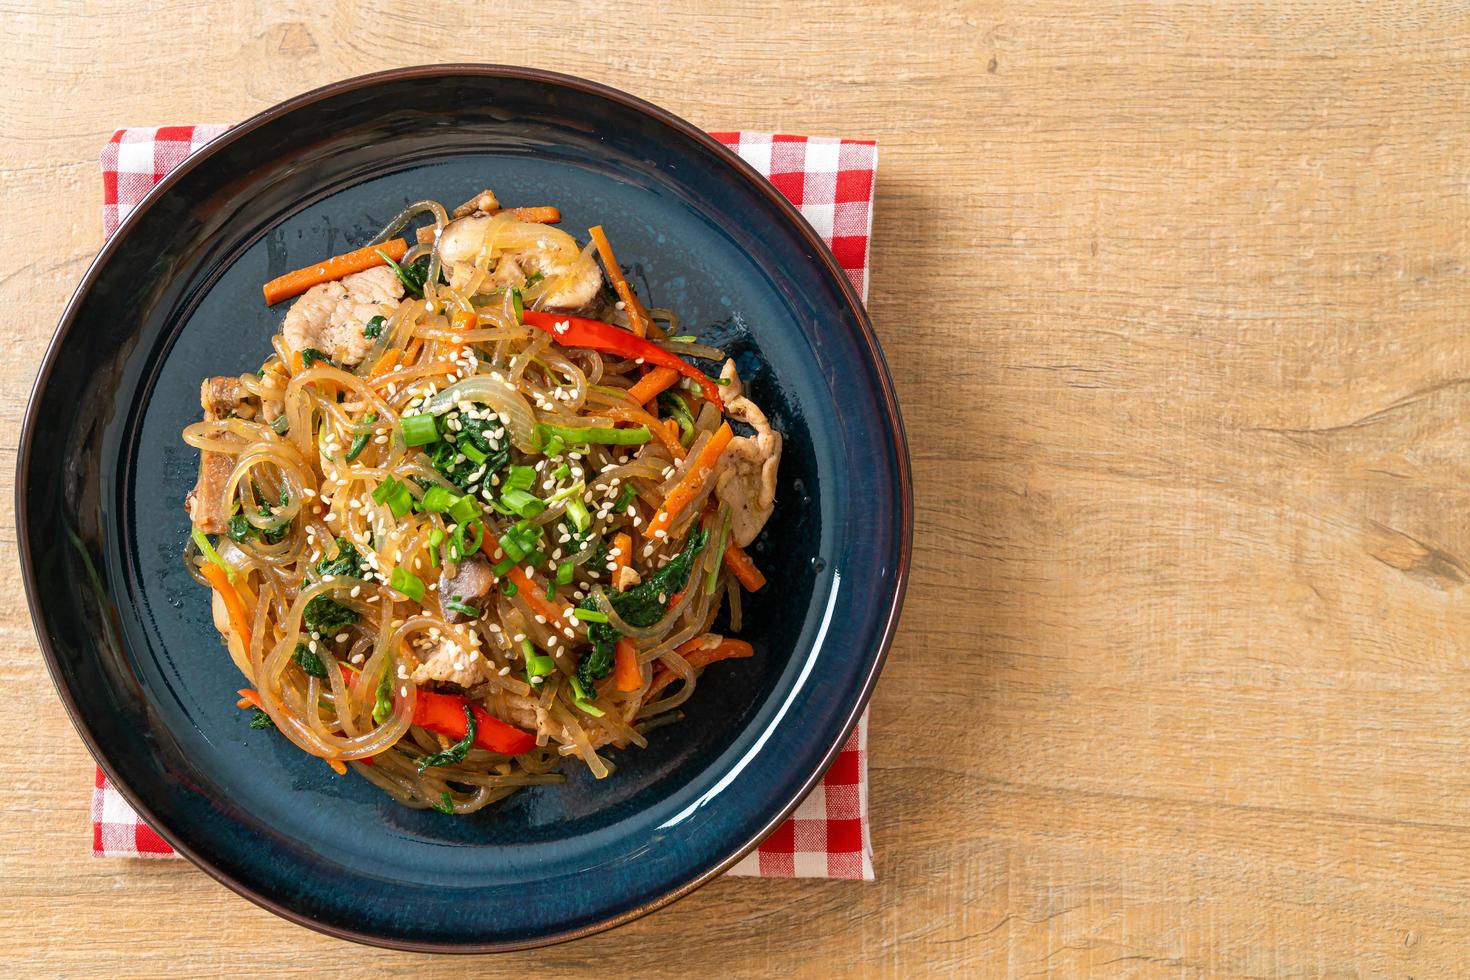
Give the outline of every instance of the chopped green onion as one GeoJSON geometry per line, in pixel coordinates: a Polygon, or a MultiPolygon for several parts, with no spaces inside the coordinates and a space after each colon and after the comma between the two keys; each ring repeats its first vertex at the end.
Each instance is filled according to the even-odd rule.
{"type": "Polygon", "coordinates": [[[508,488],[524,490],[529,490],[535,482],[535,467],[520,465],[512,465],[507,470],[502,485],[508,488]]]}
{"type": "Polygon", "coordinates": [[[502,550],[512,563],[521,561],[531,549],[529,546],[525,545],[519,536],[512,531],[508,531],[497,539],[502,550]]]}
{"type": "Polygon", "coordinates": [[[479,508],[474,498],[469,495],[464,495],[455,500],[448,509],[448,513],[451,519],[457,523],[466,524],[478,518],[480,514],[479,508]]]}
{"type": "Polygon", "coordinates": [[[501,495],[500,501],[503,505],[524,518],[534,518],[546,510],[546,504],[538,498],[524,490],[511,488],[504,491],[501,495]]]}
{"type": "Polygon", "coordinates": [[[434,513],[442,513],[448,510],[454,501],[455,497],[450,491],[443,487],[435,485],[429,488],[421,499],[420,506],[423,511],[434,513]]]}
{"type": "Polygon", "coordinates": [[[384,670],[377,687],[375,704],[372,714],[373,720],[379,724],[385,724],[393,714],[393,705],[391,696],[393,671],[394,667],[393,659],[390,655],[385,661],[384,670]]]}
{"type": "Polygon", "coordinates": [[[472,439],[465,438],[455,444],[457,449],[471,461],[478,466],[485,463],[488,458],[486,454],[480,450],[474,443],[472,439]]]}
{"type": "Polygon", "coordinates": [[[396,518],[402,519],[412,509],[413,499],[406,485],[394,477],[389,476],[373,491],[372,498],[376,503],[387,505],[396,518]]]}
{"type": "Polygon", "coordinates": [[[542,678],[555,672],[555,660],[550,656],[537,654],[529,639],[522,639],[521,647],[526,666],[526,670],[529,682],[533,684],[539,684],[542,678]]]}
{"type": "MultiPolygon", "coordinates": [[[[610,445],[642,445],[652,440],[652,432],[645,426],[621,429],[604,427],[564,427],[542,423],[537,425],[536,432],[547,446],[556,441],[571,445],[605,444],[610,445]]],[[[556,455],[548,447],[546,455],[556,455]]]]}
{"type": "Polygon", "coordinates": [[[604,613],[599,611],[579,608],[573,610],[574,616],[578,619],[584,622],[605,623],[609,622],[609,617],[604,613]]]}
{"type": "Polygon", "coordinates": [[[205,558],[225,571],[228,577],[233,580],[235,573],[234,569],[224,561],[207,537],[198,527],[192,529],[191,536],[205,558]]]}
{"type": "Polygon", "coordinates": [[[523,319],[524,307],[520,289],[513,286],[511,290],[512,303],[519,323],[523,319]]]}
{"type": "Polygon", "coordinates": [[[516,564],[516,560],[511,558],[507,558],[492,566],[492,573],[497,577],[503,577],[516,564]]]}
{"type": "Polygon", "coordinates": [[[484,539],[485,527],[482,521],[476,521],[469,525],[459,525],[456,532],[458,539],[462,546],[462,554],[470,554],[480,549],[484,539]],[[473,538],[466,543],[463,536],[466,527],[472,528],[474,532],[473,538]]]}
{"type": "Polygon", "coordinates": [[[417,415],[406,416],[401,419],[401,424],[406,445],[413,447],[430,444],[438,440],[438,435],[433,414],[422,413],[417,415]]]}
{"type": "Polygon", "coordinates": [[[502,589],[503,594],[507,597],[513,597],[518,594],[519,589],[515,582],[508,581],[503,584],[502,589]]]}
{"type": "Polygon", "coordinates": [[[431,529],[429,534],[430,558],[432,567],[439,568],[441,565],[440,548],[444,542],[445,538],[445,534],[443,530],[437,527],[431,529]]]}
{"type": "Polygon", "coordinates": [[[697,336],[693,335],[682,335],[668,338],[668,342],[691,343],[697,342],[697,336]]]}
{"type": "MultiPolygon", "coordinates": [[[[345,458],[345,462],[353,462],[360,454],[367,444],[371,436],[371,432],[362,432],[355,436],[348,453],[345,458]]],[[[362,424],[370,424],[376,422],[378,415],[374,412],[369,412],[363,417],[362,424]]]]}
{"type": "Polygon", "coordinates": [[[563,562],[557,568],[555,575],[555,584],[562,586],[570,584],[574,576],[576,567],[574,563],[570,562],[563,562]]]}
{"type": "Polygon", "coordinates": [[[544,564],[547,560],[547,555],[541,549],[532,549],[526,557],[527,564],[534,568],[544,564]]]}
{"type": "Polygon", "coordinates": [[[566,463],[562,463],[552,471],[551,478],[555,481],[560,481],[570,475],[570,465],[566,463]]]}
{"type": "Polygon", "coordinates": [[[545,592],[545,597],[548,602],[555,600],[557,584],[554,577],[549,575],[545,592]]]}
{"type": "Polygon", "coordinates": [[[574,528],[579,534],[585,532],[591,524],[591,515],[580,495],[570,497],[567,501],[566,512],[574,528]]]}
{"type": "Polygon", "coordinates": [[[461,601],[456,598],[452,598],[443,601],[443,606],[445,610],[458,613],[471,619],[475,619],[479,617],[481,613],[477,608],[461,601]]]}
{"type": "Polygon", "coordinates": [[[539,433],[539,426],[537,432],[537,441],[544,455],[548,457],[559,457],[565,448],[565,442],[558,436],[553,436],[548,440],[543,440],[539,433]]]}
{"type": "Polygon", "coordinates": [[[416,575],[400,567],[395,567],[391,572],[389,584],[391,588],[416,602],[422,602],[425,592],[424,583],[416,575]]]}

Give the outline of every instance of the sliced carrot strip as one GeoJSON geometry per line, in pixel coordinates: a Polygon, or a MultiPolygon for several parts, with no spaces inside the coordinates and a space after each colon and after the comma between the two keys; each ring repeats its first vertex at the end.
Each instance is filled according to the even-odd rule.
{"type": "MultiPolygon", "coordinates": [[[[519,565],[514,565],[505,576],[517,586],[518,593],[526,602],[533,612],[545,618],[548,626],[559,633],[566,624],[566,610],[570,607],[564,606],[560,607],[544,598],[544,588],[536,584],[519,565]]],[[[482,551],[486,548],[490,536],[486,534],[486,541],[482,543],[482,551]]]]}
{"type": "Polygon", "coordinates": [[[723,557],[724,564],[729,568],[734,576],[747,591],[754,592],[766,585],[766,578],[746,552],[732,541],[727,544],[723,557]]]}
{"type": "MultiPolygon", "coordinates": [[[[703,648],[705,636],[698,636],[680,646],[676,651],[697,671],[710,664],[724,659],[747,658],[753,656],[753,649],[748,642],[734,639],[721,639],[717,645],[709,649],[703,648]]],[[[659,665],[644,700],[649,700],[679,677],[668,667],[659,665]]]]}
{"type": "Polygon", "coordinates": [[[589,233],[603,262],[608,277],[624,307],[629,319],[632,332],[639,337],[647,337],[650,331],[651,321],[646,311],[626,281],[618,264],[609,241],[602,227],[598,225],[589,229],[589,233]]]}
{"type": "Polygon", "coordinates": [[[521,222],[528,223],[555,224],[560,222],[561,214],[558,207],[552,206],[537,206],[535,207],[519,207],[510,209],[516,220],[521,222]]]}
{"type": "Polygon", "coordinates": [[[695,460],[671,491],[648,525],[646,536],[651,539],[664,537],[675,519],[698,495],[700,491],[713,474],[716,466],[733,437],[733,432],[728,422],[722,422],[720,427],[705,445],[695,460]]]}
{"type": "Polygon", "coordinates": [[[226,606],[228,617],[232,630],[240,637],[244,650],[248,652],[251,646],[251,633],[249,625],[249,616],[237,591],[231,583],[225,570],[216,564],[208,563],[202,569],[204,575],[214,589],[219,592],[226,606]]]}
{"type": "Polygon", "coordinates": [[[616,586],[619,571],[628,566],[632,550],[632,540],[630,534],[623,532],[619,532],[614,536],[612,550],[618,554],[610,556],[615,566],[612,570],[611,579],[616,586]]]}
{"type": "Polygon", "coordinates": [[[636,691],[643,683],[643,676],[636,646],[630,638],[624,636],[618,640],[615,648],[614,679],[618,691],[627,692],[636,691]]]}
{"type": "Polygon", "coordinates": [[[670,368],[661,366],[656,367],[629,389],[628,393],[632,400],[644,406],[660,393],[671,387],[681,376],[678,372],[670,368]]]}
{"type": "Polygon", "coordinates": [[[272,305],[305,292],[313,286],[339,279],[347,275],[385,264],[379,250],[397,262],[409,251],[406,239],[399,238],[377,245],[367,246],[329,259],[322,263],[293,271],[264,284],[263,291],[266,303],[272,305]]]}
{"type": "Polygon", "coordinates": [[[385,374],[397,365],[401,351],[395,348],[385,352],[369,373],[369,379],[375,379],[385,374]]]}

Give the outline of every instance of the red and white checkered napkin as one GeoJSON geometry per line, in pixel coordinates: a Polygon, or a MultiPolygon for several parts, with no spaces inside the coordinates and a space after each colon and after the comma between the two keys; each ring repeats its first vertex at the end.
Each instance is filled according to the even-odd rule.
{"type": "MultiPolygon", "coordinates": [[[[877,148],[874,142],[737,132],[718,132],[711,135],[738,153],[796,205],[827,242],[864,300],[867,294],[869,245],[877,148]]],[[[868,816],[867,755],[867,718],[864,714],[833,766],[788,820],[730,870],[730,874],[772,877],[818,877],[872,880],[873,874],[868,816]]],[[[148,191],[185,158],[228,128],[220,125],[127,128],[117,131],[102,152],[104,230],[109,237],[148,191]]],[[[98,769],[93,798],[93,856],[101,857],[176,858],[168,844],[143,822],[98,769]]]]}

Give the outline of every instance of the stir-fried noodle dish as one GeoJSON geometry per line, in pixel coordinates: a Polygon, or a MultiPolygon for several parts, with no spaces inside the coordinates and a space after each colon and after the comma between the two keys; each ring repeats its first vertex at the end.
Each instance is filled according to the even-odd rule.
{"type": "Polygon", "coordinates": [[[366,246],[265,283],[265,303],[292,301],[259,371],[203,381],[203,419],[184,428],[183,439],[201,452],[198,482],[185,501],[192,528],[186,562],[195,579],[212,590],[214,622],[246,683],[238,702],[250,727],[270,728],[344,775],[349,767],[406,806],[469,814],[526,786],[563,781],[564,763],[585,765],[599,779],[614,772],[608,748],[645,747],[650,729],[679,721],[703,670],[715,661],[751,656],[750,644],[713,632],[717,615],[739,632],[742,592],[761,589],[765,578],[745,551],[771,515],[782,439],[743,390],[733,359],[681,332],[676,311],[647,307],[628,282],[600,225],[582,242],[560,228],[557,207],[504,208],[488,189],[450,213],[434,200],[411,204],[366,246]],[[688,359],[724,364],[715,378],[688,359]]]}

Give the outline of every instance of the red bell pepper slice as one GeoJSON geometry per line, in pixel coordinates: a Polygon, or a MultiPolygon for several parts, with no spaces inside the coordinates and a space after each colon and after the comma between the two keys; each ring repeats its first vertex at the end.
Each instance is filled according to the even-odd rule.
{"type": "Polygon", "coordinates": [[[523,322],[550,334],[562,345],[580,347],[634,359],[641,358],[645,363],[670,368],[698,383],[707,399],[723,411],[723,403],[718,384],[682,358],[620,327],[588,318],[525,309],[522,315],[523,322]]]}
{"type": "Polygon", "coordinates": [[[501,721],[463,697],[420,690],[416,696],[413,724],[456,741],[464,737],[467,729],[464,712],[465,705],[469,705],[476,721],[477,730],[474,746],[505,755],[518,755],[531,750],[536,744],[536,736],[501,721]]]}

